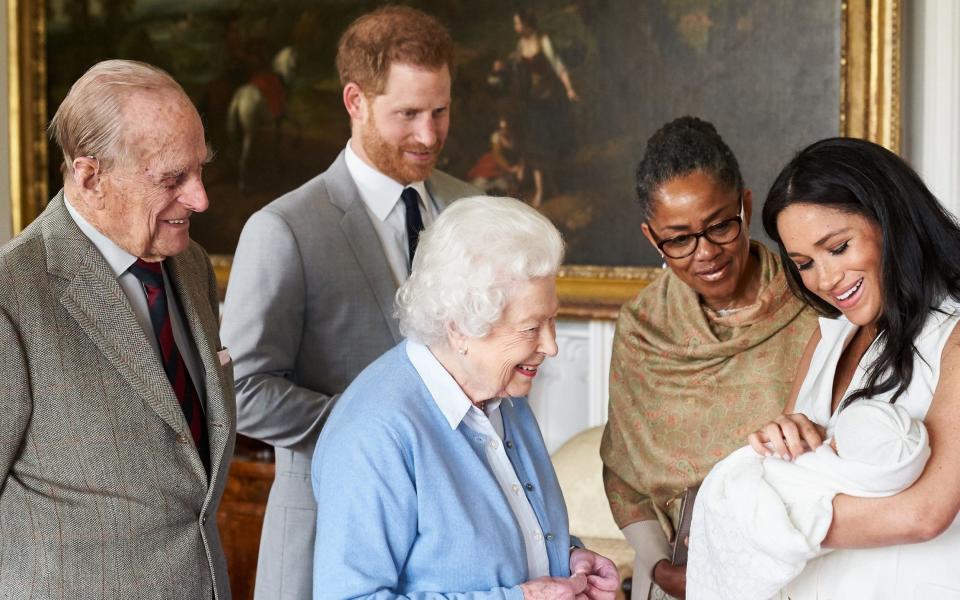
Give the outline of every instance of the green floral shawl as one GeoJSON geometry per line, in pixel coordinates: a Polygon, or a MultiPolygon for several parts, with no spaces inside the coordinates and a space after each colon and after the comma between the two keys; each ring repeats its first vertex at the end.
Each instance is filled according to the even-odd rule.
{"type": "Polygon", "coordinates": [[[679,494],[689,486],[700,482],[715,463],[746,442],[746,435],[782,411],[803,349],[817,323],[815,314],[790,293],[779,258],[755,241],[750,249],[759,259],[761,282],[756,304],[723,317],[701,306],[697,293],[668,270],[620,310],[611,362],[609,416],[601,447],[606,491],[615,520],[621,528],[638,521],[658,519],[668,539],[672,539],[679,494]]]}

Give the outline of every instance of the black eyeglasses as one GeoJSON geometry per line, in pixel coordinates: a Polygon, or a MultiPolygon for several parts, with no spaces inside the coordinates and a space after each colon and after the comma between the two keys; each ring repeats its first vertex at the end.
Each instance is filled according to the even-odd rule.
{"type": "Polygon", "coordinates": [[[675,259],[685,258],[695,252],[700,238],[704,237],[711,242],[718,245],[723,245],[731,243],[738,239],[742,231],[743,209],[743,195],[741,190],[739,198],[740,211],[737,216],[718,222],[698,232],[676,236],[661,241],[647,222],[648,227],[652,236],[657,243],[657,247],[665,256],[675,259]]]}

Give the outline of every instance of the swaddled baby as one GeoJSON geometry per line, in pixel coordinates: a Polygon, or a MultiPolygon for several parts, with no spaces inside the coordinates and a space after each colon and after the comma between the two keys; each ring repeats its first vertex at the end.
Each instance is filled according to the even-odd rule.
{"type": "Polygon", "coordinates": [[[862,400],[851,405],[838,416],[830,444],[840,458],[877,466],[889,466],[898,464],[910,458],[917,450],[927,446],[927,432],[922,422],[911,418],[906,410],[894,404],[872,400],[862,400]]]}
{"type": "Polygon", "coordinates": [[[864,497],[890,496],[907,488],[920,476],[930,453],[926,427],[898,406],[872,400],[858,400],[838,415],[830,441],[792,461],[758,455],[749,445],[738,450],[714,466],[702,484],[695,503],[690,536],[687,572],[687,598],[691,600],[711,599],[766,600],[797,576],[808,561],[827,552],[819,547],[832,521],[832,498],[838,493],[864,497]]]}

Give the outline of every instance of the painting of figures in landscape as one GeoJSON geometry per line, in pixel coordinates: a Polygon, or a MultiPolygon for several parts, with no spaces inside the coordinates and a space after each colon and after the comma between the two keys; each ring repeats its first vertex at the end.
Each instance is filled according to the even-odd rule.
{"type": "MultiPolygon", "coordinates": [[[[519,197],[547,214],[566,234],[569,263],[611,266],[660,264],[655,252],[642,241],[632,175],[648,137],[667,120],[689,113],[713,121],[738,156],[748,185],[754,190],[756,214],[777,170],[804,144],[839,132],[841,9],[837,0],[567,0],[509,1],[425,0],[410,3],[440,17],[451,29],[457,45],[451,128],[441,168],[492,193],[519,197]]],[[[232,253],[243,224],[253,211],[321,172],[343,148],[350,134],[333,60],[338,36],[350,21],[379,3],[347,0],[49,0],[46,14],[48,107],[54,111],[72,82],[92,63],[107,57],[135,58],[162,66],[181,82],[201,112],[216,158],[204,173],[212,208],[194,221],[193,235],[213,253],[232,253]]],[[[50,189],[59,189],[59,156],[51,149],[50,189]]]]}

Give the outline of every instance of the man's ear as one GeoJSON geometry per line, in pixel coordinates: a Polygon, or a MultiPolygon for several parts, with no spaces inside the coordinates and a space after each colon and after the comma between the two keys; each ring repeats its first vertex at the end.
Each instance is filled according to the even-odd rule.
{"type": "Polygon", "coordinates": [[[352,120],[362,121],[366,119],[368,99],[358,84],[354,82],[349,82],[344,86],[343,93],[343,99],[344,105],[348,113],[352,120]]]}
{"type": "Polygon", "coordinates": [[[99,160],[91,156],[80,156],[73,160],[71,177],[75,188],[80,196],[76,200],[82,202],[92,209],[100,209],[103,205],[103,195],[101,187],[101,173],[99,160]]]}

